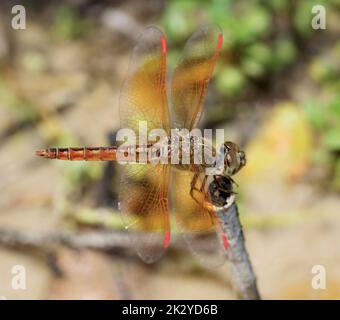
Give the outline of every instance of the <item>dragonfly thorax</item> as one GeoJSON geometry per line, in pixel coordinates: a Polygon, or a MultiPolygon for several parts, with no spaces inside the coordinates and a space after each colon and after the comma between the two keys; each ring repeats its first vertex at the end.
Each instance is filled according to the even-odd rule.
{"type": "Polygon", "coordinates": [[[181,134],[181,131],[177,131],[175,135],[172,135],[170,139],[167,140],[168,145],[167,149],[169,162],[174,165],[179,169],[186,170],[192,170],[194,166],[198,165],[204,168],[211,168],[216,169],[216,174],[227,176],[231,176],[238,172],[246,163],[245,153],[239,149],[239,147],[234,143],[227,141],[222,145],[218,153],[210,140],[199,136],[193,136],[181,134]]]}

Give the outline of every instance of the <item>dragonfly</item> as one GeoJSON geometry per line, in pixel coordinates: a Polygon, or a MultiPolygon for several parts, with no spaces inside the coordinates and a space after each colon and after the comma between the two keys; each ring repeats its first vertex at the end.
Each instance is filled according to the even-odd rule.
{"type": "MultiPolygon", "coordinates": [[[[122,147],[116,145],[105,147],[56,147],[37,150],[36,154],[44,158],[66,160],[111,161],[117,161],[120,152],[135,154],[134,158],[123,165],[120,183],[119,206],[126,228],[133,233],[143,233],[143,239],[131,237],[132,245],[140,257],[148,263],[158,260],[169,246],[173,221],[196,257],[210,264],[222,264],[228,251],[228,237],[223,231],[209,192],[208,180],[213,179],[223,192],[233,192],[232,187],[220,184],[219,176],[232,181],[231,176],[237,173],[246,163],[245,153],[234,142],[226,141],[222,144],[223,154],[223,168],[219,175],[207,176],[205,168],[214,166],[216,161],[203,161],[197,165],[192,156],[195,146],[209,144],[204,138],[199,138],[180,154],[180,160],[186,151],[189,155],[189,162],[184,164],[180,162],[175,164],[169,163],[140,163],[141,151],[151,149],[154,142],[122,147]],[[210,249],[204,249],[197,238],[204,239],[210,249]],[[211,252],[216,257],[213,263],[211,252]]],[[[185,129],[189,131],[197,127],[201,117],[209,83],[217,60],[221,52],[223,39],[221,28],[215,25],[206,25],[196,30],[187,41],[170,81],[167,74],[167,47],[165,35],[156,27],[149,27],[144,30],[137,40],[131,56],[127,75],[121,89],[119,104],[121,128],[130,128],[137,131],[141,121],[146,121],[149,133],[153,128],[163,128],[170,138],[164,140],[164,144],[168,145],[166,157],[169,157],[174,144],[170,145],[172,129],[180,130],[185,129]]],[[[210,143],[211,154],[216,156],[216,148],[210,143]]]]}

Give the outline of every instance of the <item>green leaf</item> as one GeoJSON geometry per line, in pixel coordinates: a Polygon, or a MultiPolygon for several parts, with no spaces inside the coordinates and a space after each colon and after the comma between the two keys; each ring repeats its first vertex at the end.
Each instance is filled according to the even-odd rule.
{"type": "Polygon", "coordinates": [[[275,54],[274,62],[273,66],[275,70],[284,68],[285,67],[293,62],[297,55],[297,51],[291,39],[279,39],[275,45],[275,50],[274,48],[275,54]]]}
{"type": "MultiPolygon", "coordinates": [[[[332,102],[330,105],[330,110],[333,115],[334,113],[334,115],[339,122],[340,122],[340,96],[337,96],[332,102]]],[[[340,126],[340,123],[339,124],[340,126]]]]}
{"type": "Polygon", "coordinates": [[[265,74],[266,70],[267,71],[272,59],[272,51],[267,45],[260,43],[256,43],[246,48],[243,60],[242,61],[242,68],[245,73],[250,76],[255,77],[259,77],[265,74]]]}
{"type": "Polygon", "coordinates": [[[226,96],[232,96],[240,94],[246,84],[246,79],[241,71],[234,67],[230,66],[228,67],[223,69],[218,76],[217,81],[217,86],[221,93],[226,96]]]}
{"type": "Polygon", "coordinates": [[[336,151],[340,150],[340,127],[336,127],[328,130],[325,134],[322,140],[322,141],[328,149],[332,150],[333,151],[337,150],[336,151]]]}
{"type": "Polygon", "coordinates": [[[306,113],[309,120],[313,127],[319,130],[323,130],[326,127],[327,123],[327,112],[325,111],[325,107],[320,103],[318,101],[310,100],[303,105],[305,113],[306,113]]]}

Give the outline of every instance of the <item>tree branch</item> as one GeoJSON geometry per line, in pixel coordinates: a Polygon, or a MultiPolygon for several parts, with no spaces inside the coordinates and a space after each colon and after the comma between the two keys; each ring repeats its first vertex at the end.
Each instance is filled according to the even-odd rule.
{"type": "MultiPolygon", "coordinates": [[[[104,231],[98,231],[79,233],[56,232],[50,233],[35,233],[31,232],[14,230],[3,226],[0,230],[0,246],[15,248],[21,247],[19,248],[49,249],[54,247],[57,245],[63,245],[77,249],[87,248],[90,249],[108,251],[118,249],[131,249],[131,243],[138,241],[144,241],[143,239],[148,236],[147,234],[134,232],[129,231],[129,233],[116,230],[104,231]]],[[[172,238],[172,245],[174,248],[187,250],[188,249],[186,244],[179,235],[172,238]]],[[[210,245],[203,239],[196,238],[202,248],[207,251],[212,249],[210,245]]]]}
{"type": "Polygon", "coordinates": [[[76,248],[89,248],[103,250],[108,250],[116,248],[127,248],[129,243],[128,235],[121,232],[113,231],[115,232],[90,232],[74,234],[64,232],[44,233],[33,233],[14,230],[6,228],[0,228],[0,244],[9,247],[22,247],[45,248],[49,248],[54,246],[60,244],[76,248]]]}
{"type": "Polygon", "coordinates": [[[256,300],[261,299],[257,286],[255,273],[254,273],[248,253],[245,246],[245,240],[241,224],[239,218],[238,207],[232,198],[231,202],[222,207],[215,207],[217,213],[220,218],[223,230],[227,234],[229,243],[228,259],[239,291],[243,299],[252,299],[256,300]]]}
{"type": "Polygon", "coordinates": [[[230,177],[220,175],[214,177],[213,181],[209,184],[210,201],[213,206],[213,208],[220,220],[223,231],[227,236],[229,244],[228,257],[237,287],[240,294],[243,299],[260,299],[260,295],[257,288],[256,279],[245,245],[245,241],[241,224],[239,218],[238,209],[235,200],[235,194],[233,191],[233,187],[235,183],[230,177]]]}

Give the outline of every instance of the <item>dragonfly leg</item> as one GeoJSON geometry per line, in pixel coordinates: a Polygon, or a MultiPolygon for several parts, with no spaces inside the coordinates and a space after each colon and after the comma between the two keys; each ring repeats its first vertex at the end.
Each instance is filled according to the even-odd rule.
{"type": "Polygon", "coordinates": [[[193,200],[194,200],[198,203],[201,203],[195,198],[194,191],[200,192],[201,194],[204,190],[207,178],[206,174],[203,179],[201,185],[198,189],[196,186],[199,176],[199,174],[195,173],[191,182],[190,196],[191,196],[193,200]]]}
{"type": "Polygon", "coordinates": [[[229,181],[233,184],[237,186],[235,187],[239,187],[239,185],[237,184],[235,180],[234,181],[232,177],[228,176],[229,181]]]}
{"type": "Polygon", "coordinates": [[[195,198],[194,193],[195,189],[197,192],[198,190],[195,186],[197,182],[198,178],[198,174],[195,174],[193,177],[191,182],[190,195],[194,201],[196,201],[198,203],[197,199],[195,198]]]}

